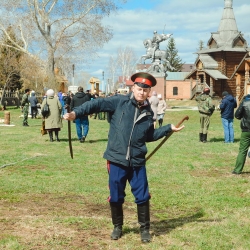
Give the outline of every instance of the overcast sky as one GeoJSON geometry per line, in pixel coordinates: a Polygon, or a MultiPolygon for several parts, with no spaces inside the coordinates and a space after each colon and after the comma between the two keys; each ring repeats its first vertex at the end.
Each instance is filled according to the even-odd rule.
{"type": "MultiPolygon", "coordinates": [[[[179,55],[183,62],[188,63],[194,63],[197,54],[193,53],[197,50],[199,41],[203,40],[206,46],[212,32],[217,32],[225,5],[224,0],[133,0],[128,0],[127,2],[117,14],[112,15],[104,20],[105,25],[109,25],[113,30],[114,37],[98,51],[98,57],[89,67],[85,67],[84,71],[102,80],[102,71],[107,70],[107,65],[110,55],[116,56],[118,48],[129,46],[133,48],[138,58],[146,53],[143,43],[144,39],[153,37],[153,31],[155,30],[159,33],[172,33],[175,40],[179,55]]],[[[233,0],[233,8],[236,21],[239,30],[247,41],[250,47],[250,30],[249,26],[250,4],[250,0],[233,0]]],[[[160,43],[160,49],[166,49],[167,41],[160,43]]],[[[76,73],[80,73],[77,69],[79,69],[76,62],[76,73]]]]}

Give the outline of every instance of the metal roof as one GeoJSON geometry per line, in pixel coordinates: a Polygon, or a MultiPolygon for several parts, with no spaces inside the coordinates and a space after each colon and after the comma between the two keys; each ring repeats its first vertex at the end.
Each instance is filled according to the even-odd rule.
{"type": "Polygon", "coordinates": [[[204,68],[209,69],[217,69],[218,67],[218,62],[211,57],[210,55],[206,54],[200,54],[199,57],[199,61],[200,59],[203,64],[204,68]]]}
{"type": "Polygon", "coordinates": [[[205,54],[215,52],[227,51],[236,52],[245,52],[250,50],[250,48],[246,48],[234,47],[234,48],[227,46],[223,46],[219,48],[204,49],[196,52],[198,54],[205,54]]]}
{"type": "MultiPolygon", "coordinates": [[[[204,69],[202,70],[216,80],[221,79],[228,79],[228,77],[222,74],[219,70],[214,70],[204,69]]],[[[185,79],[188,79],[191,75],[197,71],[196,69],[190,73],[186,73],[188,74],[185,76],[185,79]]]]}
{"type": "Polygon", "coordinates": [[[167,75],[166,80],[174,80],[179,81],[177,80],[181,81],[185,80],[186,76],[191,72],[167,72],[167,75]]]}
{"type": "Polygon", "coordinates": [[[244,38],[241,32],[238,31],[237,25],[234,14],[233,7],[233,0],[223,0],[225,1],[225,5],[220,23],[219,27],[217,32],[212,32],[207,44],[209,46],[210,46],[213,39],[216,42],[209,48],[204,48],[196,53],[200,54],[223,51],[238,52],[245,52],[248,50],[247,46],[247,42],[244,38]],[[241,45],[237,45],[237,39],[241,40],[243,44],[241,45]]]}
{"type": "Polygon", "coordinates": [[[223,74],[218,70],[210,70],[204,69],[204,73],[205,72],[209,75],[216,80],[221,79],[228,79],[228,77],[223,74]]]}
{"type": "Polygon", "coordinates": [[[235,35],[238,35],[238,30],[234,14],[233,9],[233,0],[225,0],[225,5],[223,13],[219,27],[218,32],[219,37],[218,37],[220,41],[218,41],[219,45],[220,43],[224,44],[235,37],[235,35]]]}

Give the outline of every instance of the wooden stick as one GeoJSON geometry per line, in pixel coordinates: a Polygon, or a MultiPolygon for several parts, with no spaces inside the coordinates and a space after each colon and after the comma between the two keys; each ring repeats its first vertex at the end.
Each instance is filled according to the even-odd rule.
{"type": "MultiPolygon", "coordinates": [[[[174,132],[175,131],[173,131],[169,133],[159,144],[146,158],[146,161],[148,161],[156,152],[167,140],[174,132]]],[[[184,121],[189,119],[188,115],[187,117],[186,115],[176,126],[177,128],[180,127],[180,126],[184,121]]]]}

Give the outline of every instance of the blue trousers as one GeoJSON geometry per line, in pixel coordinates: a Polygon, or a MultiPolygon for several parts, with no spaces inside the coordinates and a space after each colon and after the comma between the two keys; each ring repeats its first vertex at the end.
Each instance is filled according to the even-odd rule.
{"type": "Polygon", "coordinates": [[[109,187],[110,191],[109,202],[123,204],[125,196],[126,196],[125,191],[127,180],[131,187],[131,191],[134,195],[136,204],[141,204],[147,202],[150,198],[146,170],[146,166],[136,167],[127,167],[108,161],[107,162],[107,167],[109,175],[109,187]]]}
{"type": "Polygon", "coordinates": [[[233,119],[228,119],[222,118],[222,122],[224,131],[224,137],[225,143],[235,142],[234,141],[234,132],[233,123],[233,119]]]}
{"type": "Polygon", "coordinates": [[[76,128],[77,135],[79,140],[82,139],[83,136],[86,137],[88,133],[89,129],[89,123],[88,116],[84,116],[84,117],[79,118],[75,120],[76,128]]]}

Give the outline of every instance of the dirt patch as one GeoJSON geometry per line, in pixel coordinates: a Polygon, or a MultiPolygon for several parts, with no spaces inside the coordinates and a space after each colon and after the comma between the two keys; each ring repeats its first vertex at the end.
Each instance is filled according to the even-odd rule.
{"type": "MultiPolygon", "coordinates": [[[[52,194],[37,194],[35,195],[25,196],[21,202],[12,202],[4,200],[0,201],[1,212],[0,213],[0,225],[1,229],[0,240],[15,236],[18,240],[18,242],[27,249],[106,249],[110,242],[110,233],[112,229],[109,204],[93,204],[90,199],[83,196],[76,196],[70,195],[60,196],[56,196],[52,194]]],[[[130,223],[134,226],[138,227],[136,220],[135,204],[128,204],[123,207],[126,215],[126,222],[130,223]]]]}
{"type": "MultiPolygon", "coordinates": [[[[7,243],[1,243],[6,241],[17,242],[19,249],[30,249],[34,250],[43,249],[68,249],[125,249],[128,239],[125,235],[129,234],[129,238],[137,242],[134,249],[140,249],[141,245],[139,233],[139,226],[137,222],[137,218],[136,205],[132,202],[125,202],[124,207],[125,223],[123,229],[123,236],[118,242],[110,240],[110,234],[112,230],[112,225],[110,215],[109,203],[94,204],[91,200],[91,198],[80,195],[35,194],[31,195],[20,196],[19,201],[0,200],[0,225],[1,231],[0,236],[0,248],[9,249],[15,249],[10,247],[5,248],[7,243]],[[119,248],[116,246],[119,242],[119,248]]],[[[176,211],[171,211],[171,208],[166,208],[162,211],[157,210],[151,205],[151,230],[153,238],[168,233],[176,227],[182,227],[184,223],[195,221],[203,216],[192,210],[192,216],[187,216],[177,215],[181,218],[176,218],[176,211]],[[158,218],[167,215],[177,219],[160,219],[158,218]]],[[[186,214],[186,210],[180,213],[186,214]]]]}

